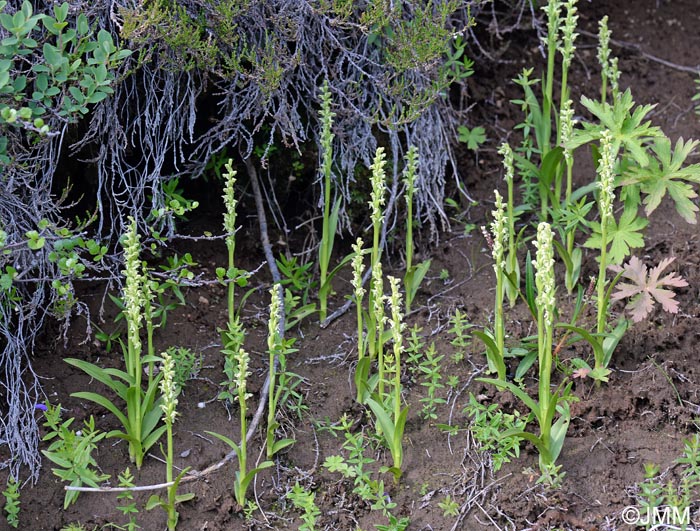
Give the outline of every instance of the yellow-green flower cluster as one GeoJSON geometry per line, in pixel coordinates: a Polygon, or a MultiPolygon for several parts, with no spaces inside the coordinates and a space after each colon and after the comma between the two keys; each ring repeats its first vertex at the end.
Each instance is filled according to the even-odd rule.
{"type": "MultiPolygon", "coordinates": [[[[333,118],[337,115],[331,110],[332,100],[331,94],[327,80],[326,80],[321,88],[320,94],[321,102],[321,109],[319,113],[320,117],[321,125],[320,143],[323,151],[322,168],[324,176],[330,177],[332,162],[332,145],[334,137],[332,130],[333,118]]],[[[329,195],[329,190],[325,190],[324,193],[329,195]]]]}
{"type": "Polygon", "coordinates": [[[399,280],[391,276],[387,276],[391,289],[391,295],[388,299],[390,308],[391,316],[387,321],[391,332],[393,343],[393,350],[384,353],[384,374],[386,380],[390,380],[390,374],[397,380],[400,378],[400,360],[400,356],[403,351],[402,332],[403,327],[401,311],[401,295],[399,291],[399,280]]]}
{"type": "Polygon", "coordinates": [[[495,189],[494,193],[496,198],[495,203],[496,209],[492,212],[493,220],[490,226],[493,238],[492,255],[495,262],[494,269],[497,273],[500,270],[505,270],[506,265],[504,257],[504,249],[507,244],[508,234],[508,228],[506,212],[505,213],[506,206],[499,192],[495,189]]]}
{"type": "Polygon", "coordinates": [[[268,349],[272,351],[277,348],[278,344],[279,330],[281,304],[280,295],[280,289],[278,284],[274,284],[270,290],[271,300],[269,309],[268,332],[268,336],[267,340],[268,344],[268,349]]]}
{"type": "Polygon", "coordinates": [[[573,134],[573,130],[576,123],[573,117],[574,115],[573,104],[572,100],[568,99],[562,104],[560,119],[561,141],[564,150],[563,152],[566,163],[571,164],[573,160],[572,150],[566,145],[571,141],[573,134]]]}
{"type": "Polygon", "coordinates": [[[611,33],[608,27],[608,17],[606,14],[599,22],[598,46],[597,51],[597,57],[600,65],[606,75],[610,57],[610,51],[609,44],[611,33]]]}
{"type": "Polygon", "coordinates": [[[362,239],[358,237],[355,244],[351,245],[354,255],[352,262],[353,277],[351,283],[354,289],[355,296],[357,301],[361,300],[365,294],[365,290],[362,285],[362,277],[364,272],[363,247],[364,243],[362,239]]]}
{"type": "Polygon", "coordinates": [[[547,27],[548,35],[548,39],[551,41],[556,42],[557,37],[560,25],[560,14],[562,5],[561,0],[549,0],[547,4],[541,8],[546,14],[548,23],[547,27]]]}
{"type": "Polygon", "coordinates": [[[606,68],[606,75],[610,83],[611,90],[613,95],[618,94],[619,90],[619,80],[621,73],[618,67],[618,57],[614,57],[610,59],[608,64],[606,68]]]}
{"type": "Polygon", "coordinates": [[[232,166],[232,159],[229,159],[225,166],[226,171],[224,174],[225,182],[223,198],[225,207],[224,220],[224,229],[226,233],[226,244],[230,246],[234,245],[235,240],[236,222],[236,213],[237,201],[235,198],[234,184],[237,182],[235,177],[237,173],[232,166]]]}
{"type": "Polygon", "coordinates": [[[404,181],[407,191],[405,197],[407,202],[411,200],[415,184],[417,170],[418,168],[418,152],[416,146],[411,146],[406,155],[406,165],[404,181]]]}
{"type": "Polygon", "coordinates": [[[375,319],[377,330],[381,330],[386,322],[385,310],[384,307],[385,297],[383,289],[383,274],[381,262],[377,262],[372,269],[372,292],[373,312],[375,319]]]}
{"type": "Polygon", "coordinates": [[[540,222],[538,226],[537,235],[537,239],[535,245],[537,249],[536,254],[536,259],[532,261],[536,271],[535,276],[535,281],[537,289],[536,303],[538,308],[543,311],[545,323],[546,327],[551,327],[554,319],[555,303],[555,285],[554,268],[553,245],[553,237],[551,226],[545,222],[540,222]]]}
{"type": "Polygon", "coordinates": [[[250,375],[249,366],[249,355],[243,348],[239,348],[238,355],[236,356],[237,370],[235,379],[238,395],[244,399],[242,400],[247,400],[252,397],[253,394],[247,393],[247,379],[250,375]]]}
{"type": "Polygon", "coordinates": [[[575,31],[578,18],[576,5],[578,0],[568,0],[565,4],[566,14],[561,28],[562,38],[560,49],[562,56],[562,64],[563,69],[568,69],[570,65],[576,48],[574,42],[578,35],[575,31]]]}
{"type": "Polygon", "coordinates": [[[162,359],[162,378],[160,382],[160,386],[163,402],[160,406],[163,411],[165,421],[172,425],[175,421],[177,414],[176,409],[178,402],[177,397],[178,391],[174,379],[174,360],[168,351],[161,353],[162,359]]]}
{"type": "Polygon", "coordinates": [[[608,80],[613,94],[617,94],[619,90],[619,82],[620,72],[618,66],[618,57],[611,57],[609,44],[610,42],[611,32],[608,27],[608,16],[606,15],[600,20],[599,25],[598,46],[597,57],[602,70],[603,77],[608,80]]]}
{"type": "Polygon", "coordinates": [[[601,155],[598,170],[598,174],[599,180],[598,185],[600,189],[599,198],[600,207],[601,223],[605,222],[612,217],[612,212],[614,197],[614,187],[615,150],[611,133],[606,129],[601,136],[601,155]]]}
{"type": "Polygon", "coordinates": [[[142,265],[139,259],[140,245],[140,237],[137,231],[136,221],[130,218],[132,222],[124,237],[123,244],[125,255],[125,268],[124,272],[125,278],[124,296],[125,316],[127,321],[129,342],[136,351],[140,352],[141,348],[140,331],[140,325],[142,318],[142,314],[141,310],[144,303],[142,289],[143,280],[141,272],[142,265]]]}
{"type": "Polygon", "coordinates": [[[380,147],[376,150],[375,158],[370,168],[372,172],[371,179],[372,190],[369,205],[371,209],[371,218],[374,225],[377,226],[383,221],[383,207],[385,203],[385,192],[386,188],[384,168],[385,160],[384,148],[380,147]]]}
{"type": "Polygon", "coordinates": [[[399,352],[403,352],[402,336],[402,332],[405,325],[403,322],[403,317],[401,312],[402,296],[399,289],[399,279],[392,276],[387,276],[390,285],[391,293],[389,300],[389,305],[391,313],[391,317],[388,322],[392,334],[392,338],[394,342],[394,351],[398,348],[399,352]]]}
{"type": "Polygon", "coordinates": [[[503,166],[505,171],[505,175],[504,177],[506,181],[513,181],[514,177],[514,157],[512,149],[510,145],[506,142],[501,144],[501,145],[497,153],[503,157],[503,166]]]}

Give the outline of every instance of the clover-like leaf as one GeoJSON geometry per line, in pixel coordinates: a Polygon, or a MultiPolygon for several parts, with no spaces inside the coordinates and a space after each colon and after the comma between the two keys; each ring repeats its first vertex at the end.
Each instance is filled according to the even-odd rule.
{"type": "Polygon", "coordinates": [[[647,266],[634,255],[623,268],[613,266],[612,270],[622,271],[622,277],[628,279],[633,283],[622,282],[618,284],[616,292],[612,294],[611,300],[616,301],[629,298],[630,299],[626,307],[631,313],[633,322],[640,322],[652,311],[655,301],[660,303],[665,311],[672,313],[677,313],[679,308],[678,301],[675,300],[675,293],[671,290],[663,287],[688,287],[687,281],[675,273],[670,273],[659,279],[662,272],[674,261],[675,257],[664,259],[654,268],[647,273],[647,266]]]}

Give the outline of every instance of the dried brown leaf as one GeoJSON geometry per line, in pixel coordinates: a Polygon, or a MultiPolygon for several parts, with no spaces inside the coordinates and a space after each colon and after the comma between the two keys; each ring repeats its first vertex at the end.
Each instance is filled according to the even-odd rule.
{"type": "Polygon", "coordinates": [[[623,269],[622,277],[632,281],[632,283],[625,282],[618,284],[616,292],[612,294],[611,301],[617,301],[623,299],[630,299],[626,307],[631,313],[633,322],[639,322],[646,318],[653,309],[655,301],[661,304],[662,309],[670,313],[677,313],[679,308],[678,301],[675,300],[675,292],[663,287],[684,287],[688,285],[687,281],[675,273],[670,273],[659,279],[662,272],[674,261],[675,257],[665,258],[655,267],[649,271],[642,261],[633,255],[623,269]]]}

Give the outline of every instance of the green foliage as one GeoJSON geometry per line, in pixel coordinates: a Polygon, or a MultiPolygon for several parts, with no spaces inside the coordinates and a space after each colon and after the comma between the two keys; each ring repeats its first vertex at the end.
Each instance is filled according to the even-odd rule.
{"type": "Polygon", "coordinates": [[[646,197],[644,198],[645,212],[648,217],[658,206],[667,193],[673,199],[677,211],[688,223],[696,224],[698,208],[692,201],[697,195],[691,183],[695,184],[700,183],[700,164],[683,165],[696,148],[700,141],[692,140],[685,142],[680,138],[676,141],[675,149],[672,151],[670,138],[655,138],[651,148],[656,157],[651,158],[647,166],[634,165],[628,169],[624,176],[624,186],[636,185],[646,197]]]}
{"type": "MultiPolygon", "coordinates": [[[[121,528],[125,531],[134,531],[141,527],[137,525],[135,516],[137,515],[139,511],[134,500],[134,496],[133,491],[129,490],[117,494],[117,499],[121,501],[122,505],[117,505],[117,510],[122,513],[123,516],[129,516],[129,521],[121,528]]],[[[128,466],[123,472],[118,475],[119,487],[130,489],[135,486],[133,482],[134,478],[128,466]]]]}
{"type": "Polygon", "coordinates": [[[413,375],[421,371],[420,366],[423,355],[423,351],[425,347],[425,342],[423,337],[421,334],[422,328],[415,324],[409,330],[409,335],[406,339],[406,343],[405,352],[407,356],[406,359],[405,364],[411,374],[413,375]]]}
{"type": "Polygon", "coordinates": [[[321,129],[320,141],[323,151],[323,160],[321,169],[323,180],[323,215],[322,236],[319,245],[319,267],[320,271],[319,306],[319,317],[322,323],[327,318],[327,299],[332,290],[330,284],[331,278],[327,277],[336,234],[340,207],[340,198],[336,199],[332,208],[331,203],[332,162],[333,158],[332,146],[334,136],[332,132],[332,123],[335,113],[331,111],[331,95],[327,80],[321,88],[321,99],[322,105],[320,113],[321,129]]]}
{"type": "Polygon", "coordinates": [[[174,178],[163,182],[161,185],[164,198],[163,202],[164,206],[151,212],[151,219],[154,220],[167,215],[173,215],[179,219],[186,220],[186,214],[194,210],[199,206],[199,202],[183,197],[183,190],[179,185],[179,178],[174,178]]]}
{"type": "Polygon", "coordinates": [[[648,166],[650,159],[646,145],[650,141],[656,138],[662,138],[663,134],[659,128],[651,125],[651,121],[644,121],[646,117],[653,109],[654,105],[639,106],[633,110],[635,105],[629,88],[618,98],[614,99],[612,104],[605,102],[598,102],[583,96],[581,100],[582,104],[597,118],[597,122],[583,122],[583,130],[576,130],[568,147],[574,149],[586,143],[600,139],[606,130],[612,134],[615,155],[623,147],[642,168],[648,166]]]}
{"type": "Polygon", "coordinates": [[[20,497],[19,482],[14,477],[9,476],[6,489],[2,493],[5,499],[5,503],[3,509],[5,513],[8,525],[14,528],[18,528],[20,520],[19,518],[20,510],[20,497]]]}
{"type": "Polygon", "coordinates": [[[266,448],[267,458],[271,459],[276,453],[293,444],[296,440],[287,438],[277,439],[276,432],[280,425],[276,418],[282,399],[290,393],[290,386],[293,376],[287,372],[287,356],[297,350],[292,348],[294,340],[284,339],[280,329],[280,324],[282,305],[280,293],[282,289],[280,285],[273,285],[270,291],[271,296],[267,343],[268,349],[268,377],[269,381],[268,402],[268,412],[266,436],[266,448]]]}
{"type": "MultiPolygon", "coordinates": [[[[47,404],[47,409],[44,414],[46,421],[44,425],[48,431],[41,441],[52,441],[47,450],[42,450],[42,454],[57,466],[51,469],[54,474],[69,485],[78,487],[85,485],[98,488],[98,483],[110,478],[108,474],[101,474],[96,470],[97,464],[91,453],[96,449],[98,442],[104,438],[106,434],[96,429],[93,417],[86,421],[82,429],[75,431],[69,428],[75,419],[71,418],[62,422],[61,418],[60,405],[54,406],[47,404]]],[[[80,491],[66,491],[64,499],[64,509],[76,501],[80,491]]]]}
{"type": "Polygon", "coordinates": [[[517,410],[511,414],[503,412],[498,404],[486,405],[479,401],[471,392],[468,405],[464,409],[464,413],[471,418],[469,429],[474,439],[478,442],[481,451],[488,452],[491,457],[494,472],[498,471],[504,464],[509,463],[512,458],[518,458],[522,440],[519,436],[503,437],[504,433],[511,431],[515,432],[524,430],[527,422],[526,418],[522,418],[517,410]]]}
{"type": "Polygon", "coordinates": [[[448,517],[453,517],[458,516],[459,512],[459,504],[448,494],[442,501],[438,503],[438,507],[443,511],[443,516],[448,517]]]}
{"type": "Polygon", "coordinates": [[[455,356],[455,361],[462,361],[464,354],[471,343],[471,336],[468,331],[475,325],[469,322],[466,313],[462,313],[459,309],[456,309],[454,314],[450,318],[449,322],[452,327],[447,331],[455,336],[449,341],[453,346],[457,347],[458,352],[455,356]]]}
{"type": "Polygon", "coordinates": [[[480,126],[476,126],[470,130],[470,129],[465,126],[458,126],[458,139],[459,141],[467,144],[467,148],[473,151],[477,151],[482,144],[486,141],[485,129],[480,126]]]}
{"type": "Polygon", "coordinates": [[[390,510],[395,508],[396,504],[387,496],[384,481],[373,479],[370,467],[376,461],[365,454],[367,439],[362,432],[356,433],[352,432],[353,421],[343,414],[337,426],[330,426],[330,433],[336,436],[337,432],[342,433],[344,438],[342,448],[348,453],[347,458],[340,455],[327,456],[322,466],[331,472],[338,472],[346,479],[351,479],[353,483],[352,493],[371,505],[371,510],[380,510],[385,516],[390,517],[390,510]]]}
{"type": "Polygon", "coordinates": [[[150,304],[152,296],[151,284],[143,274],[143,264],[139,261],[140,238],[136,231],[136,225],[134,221],[123,239],[125,253],[125,285],[123,297],[124,305],[123,313],[127,324],[127,342],[122,346],[125,370],[103,368],[94,363],[67,357],[66,362],[80,369],[109,388],[124,404],[123,410],[107,397],[95,392],[76,392],[73,396],[93,402],[105,408],[117,418],[122,426],[121,430],[117,429],[110,431],[107,436],[128,440],[130,457],[139,469],[147,452],[160,438],[165,430],[165,426],[157,426],[162,416],[161,400],[158,396],[158,384],[162,374],[154,375],[153,364],[157,359],[152,351],[152,314],[150,304]],[[148,352],[143,356],[140,335],[142,319],[146,321],[148,338],[148,352]],[[142,382],[144,367],[148,367],[148,378],[144,389],[142,382]]]}
{"type": "Polygon", "coordinates": [[[298,481],[286,495],[297,509],[303,512],[301,514],[302,523],[299,527],[299,531],[314,531],[317,519],[321,513],[315,503],[315,493],[307,490],[300,486],[298,481]]]}
{"type": "Polygon", "coordinates": [[[195,495],[193,493],[177,494],[177,490],[182,479],[189,469],[188,467],[172,480],[174,484],[167,488],[168,494],[164,497],[156,495],[152,495],[148,500],[145,507],[146,510],[151,510],[159,506],[168,513],[168,531],[175,531],[179,517],[179,513],[175,510],[176,505],[180,504],[193,499],[195,495]]]}
{"type": "Polygon", "coordinates": [[[166,353],[172,357],[174,361],[174,379],[176,387],[178,391],[184,389],[186,382],[191,379],[196,377],[201,369],[202,361],[202,355],[195,354],[191,349],[184,347],[177,347],[171,346],[166,349],[166,353]]]}
{"type": "MultiPolygon", "coordinates": [[[[644,237],[642,232],[648,224],[648,220],[637,215],[637,208],[633,206],[626,206],[619,220],[612,219],[607,227],[606,244],[610,245],[608,252],[608,264],[619,265],[631,252],[631,248],[640,248],[644,246],[644,237]]],[[[598,249],[602,248],[601,223],[591,220],[588,224],[593,231],[591,235],[583,244],[586,248],[598,249]]]]}
{"type": "Polygon", "coordinates": [[[441,369],[441,362],[445,355],[438,355],[434,343],[431,343],[430,347],[426,350],[423,359],[420,360],[419,370],[423,376],[423,380],[420,384],[427,389],[427,395],[419,400],[423,405],[421,416],[426,419],[437,419],[436,407],[441,404],[446,404],[446,399],[437,396],[438,391],[445,387],[440,381],[442,380],[441,369]]]}
{"type": "Polygon", "coordinates": [[[313,261],[303,264],[299,262],[297,256],[288,256],[281,252],[276,263],[282,277],[281,284],[286,287],[290,297],[294,296],[297,297],[297,302],[292,306],[296,306],[300,302],[303,308],[308,309],[311,314],[315,309],[315,305],[310,302],[310,292],[315,284],[313,280],[313,261]]]}
{"type": "MultiPolygon", "coordinates": [[[[250,375],[249,366],[249,354],[239,346],[237,351],[232,357],[235,367],[235,372],[232,383],[235,387],[235,397],[238,403],[240,424],[240,444],[236,444],[233,440],[223,435],[214,432],[206,431],[211,435],[226,443],[235,453],[238,459],[238,469],[235,473],[234,482],[234,495],[239,508],[245,507],[247,490],[251,482],[259,472],[274,465],[271,461],[262,462],[251,470],[247,469],[247,401],[251,396],[247,391],[247,380],[250,375]]],[[[233,345],[229,344],[225,347],[230,350],[233,345]]],[[[171,497],[171,507],[175,503],[171,497]]]]}
{"type": "Polygon", "coordinates": [[[411,146],[406,156],[405,180],[406,190],[405,195],[407,207],[406,226],[406,269],[404,277],[404,285],[406,297],[406,314],[410,313],[412,303],[423,280],[428,271],[431,264],[431,260],[426,260],[419,264],[413,265],[413,253],[414,249],[413,238],[413,197],[416,184],[419,162],[417,149],[411,146]]]}
{"type": "MultiPolygon", "coordinates": [[[[677,515],[691,514],[700,493],[700,437],[696,434],[685,442],[682,456],[676,459],[675,464],[680,469],[679,478],[676,482],[669,480],[663,483],[659,468],[655,463],[644,463],[644,481],[637,485],[635,495],[641,514],[653,514],[654,509],[665,507],[675,511],[677,515]]],[[[676,522],[682,525],[679,529],[686,529],[688,522],[676,522]]]]}
{"type": "Polygon", "coordinates": [[[5,12],[7,2],[0,2],[0,24],[8,35],[0,45],[0,163],[10,163],[11,151],[6,134],[10,128],[22,129],[33,137],[50,134],[49,126],[44,123],[43,117],[55,113],[62,119],[69,120],[87,114],[90,106],[100,102],[113,93],[112,85],[115,79],[113,71],[132,52],[115,47],[111,33],[100,29],[96,36],[86,16],[80,13],[75,20],[69,20],[70,5],[66,2],[54,5],[52,14],[35,14],[30,2],[26,0],[15,14],[5,12]]]}

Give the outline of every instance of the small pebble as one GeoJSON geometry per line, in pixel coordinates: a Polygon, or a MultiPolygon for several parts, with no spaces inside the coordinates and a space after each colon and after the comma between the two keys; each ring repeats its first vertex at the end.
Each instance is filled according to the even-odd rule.
{"type": "Polygon", "coordinates": [[[206,403],[204,402],[199,402],[197,405],[198,408],[200,409],[204,409],[206,407],[206,403]]]}
{"type": "Polygon", "coordinates": [[[191,450],[189,449],[180,453],[180,457],[182,458],[186,458],[190,456],[191,450]]]}

